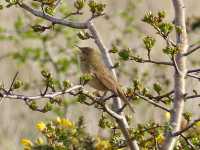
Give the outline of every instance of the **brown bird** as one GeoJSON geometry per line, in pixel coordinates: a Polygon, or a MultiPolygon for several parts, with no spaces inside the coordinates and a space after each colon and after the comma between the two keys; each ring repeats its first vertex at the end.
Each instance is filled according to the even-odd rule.
{"type": "Polygon", "coordinates": [[[121,98],[124,102],[126,106],[127,104],[133,113],[134,111],[127,98],[124,93],[119,84],[113,77],[111,74],[111,73],[104,63],[102,59],[101,54],[96,50],[92,48],[88,47],[80,47],[76,46],[81,50],[80,55],[80,66],[82,73],[86,73],[91,74],[93,78],[92,80],[88,82],[89,85],[94,88],[101,91],[110,91],[121,98]]]}

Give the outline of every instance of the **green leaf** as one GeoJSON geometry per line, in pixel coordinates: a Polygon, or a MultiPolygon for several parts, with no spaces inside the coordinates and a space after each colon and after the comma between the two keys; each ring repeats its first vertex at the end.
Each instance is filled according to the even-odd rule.
{"type": "Polygon", "coordinates": [[[55,13],[55,7],[51,7],[47,6],[46,8],[45,6],[45,12],[50,15],[53,16],[55,13]]]}
{"type": "Polygon", "coordinates": [[[151,50],[155,44],[156,41],[155,38],[148,36],[146,36],[143,40],[143,42],[147,50],[151,50]]]}
{"type": "Polygon", "coordinates": [[[15,89],[16,89],[20,88],[23,84],[24,83],[20,80],[16,80],[14,83],[12,88],[15,89]]]}
{"type": "Polygon", "coordinates": [[[93,78],[91,74],[86,74],[88,73],[84,74],[80,77],[80,83],[84,85],[85,84],[91,80],[93,79],[91,78],[93,78]]]}
{"type": "Polygon", "coordinates": [[[74,7],[78,10],[80,10],[84,7],[85,1],[86,0],[76,0],[74,3],[74,7]]]}
{"type": "Polygon", "coordinates": [[[118,53],[120,57],[124,60],[129,60],[130,52],[130,50],[123,50],[118,53]]]}
{"type": "Polygon", "coordinates": [[[160,25],[158,26],[161,32],[166,36],[168,36],[168,34],[172,32],[173,28],[173,24],[171,23],[160,23],[162,24],[158,24],[160,25]]]}
{"type": "Polygon", "coordinates": [[[162,89],[161,85],[158,83],[154,83],[153,86],[153,88],[159,95],[162,89]]]}
{"type": "Polygon", "coordinates": [[[87,98],[88,97],[84,94],[79,94],[78,97],[77,101],[81,103],[83,103],[87,98]]]}
{"type": "Polygon", "coordinates": [[[52,110],[53,109],[53,105],[48,101],[45,105],[43,109],[43,112],[47,112],[52,110]]]}

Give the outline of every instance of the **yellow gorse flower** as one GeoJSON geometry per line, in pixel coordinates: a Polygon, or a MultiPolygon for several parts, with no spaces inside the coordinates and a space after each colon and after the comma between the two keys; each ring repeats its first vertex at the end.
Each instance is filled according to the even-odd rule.
{"type": "Polygon", "coordinates": [[[20,143],[24,146],[28,148],[29,146],[29,148],[32,147],[33,143],[28,139],[25,138],[21,139],[20,143]]]}
{"type": "Polygon", "coordinates": [[[98,142],[97,143],[95,146],[96,150],[112,150],[112,147],[108,140],[105,140],[97,139],[98,142]]]}
{"type": "Polygon", "coordinates": [[[46,124],[44,122],[40,122],[36,124],[36,128],[40,131],[42,132],[43,131],[46,129],[46,124]]]}
{"type": "Polygon", "coordinates": [[[68,119],[62,118],[62,119],[59,117],[57,117],[56,122],[60,125],[67,128],[73,128],[74,126],[74,124],[68,119]]]}

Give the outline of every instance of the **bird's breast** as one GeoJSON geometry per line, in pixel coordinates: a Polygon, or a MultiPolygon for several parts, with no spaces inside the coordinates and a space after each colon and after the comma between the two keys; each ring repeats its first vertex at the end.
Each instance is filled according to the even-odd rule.
{"type": "MultiPolygon", "coordinates": [[[[95,75],[94,75],[91,81],[88,82],[88,86],[89,85],[97,90],[104,91],[108,90],[107,89],[101,82],[102,81],[98,81],[100,80],[96,78],[95,75]]],[[[93,74],[93,71],[91,70],[96,69],[90,65],[87,64],[89,63],[82,62],[80,65],[80,66],[82,73],[93,74]]]]}

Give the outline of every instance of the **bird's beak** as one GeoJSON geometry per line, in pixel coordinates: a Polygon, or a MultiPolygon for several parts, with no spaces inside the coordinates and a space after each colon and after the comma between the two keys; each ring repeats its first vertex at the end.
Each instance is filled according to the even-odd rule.
{"type": "Polygon", "coordinates": [[[81,51],[81,47],[77,45],[73,45],[76,47],[80,49],[81,51]]]}

